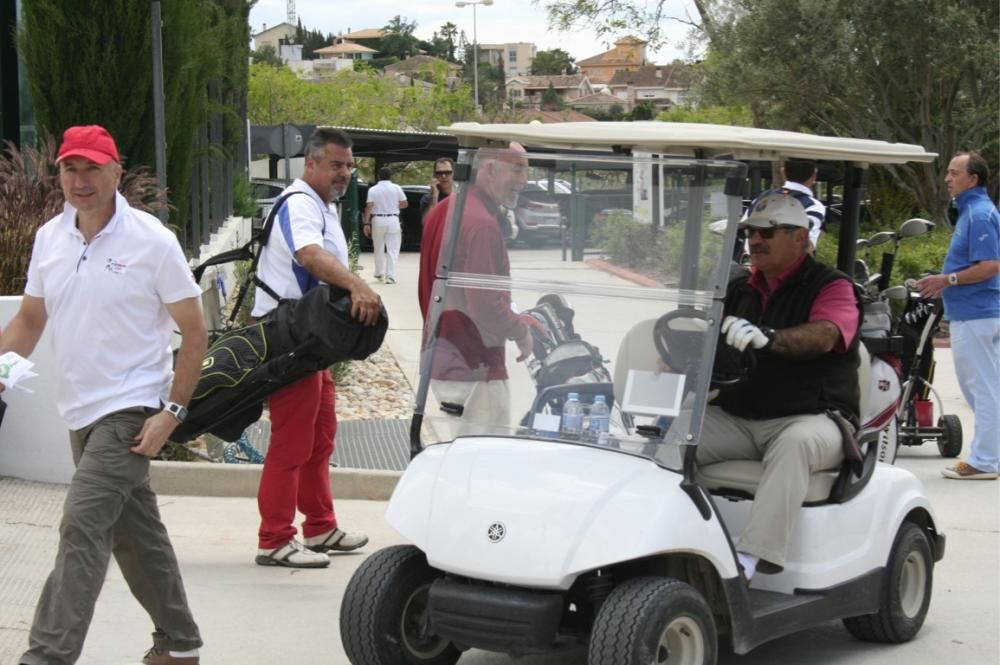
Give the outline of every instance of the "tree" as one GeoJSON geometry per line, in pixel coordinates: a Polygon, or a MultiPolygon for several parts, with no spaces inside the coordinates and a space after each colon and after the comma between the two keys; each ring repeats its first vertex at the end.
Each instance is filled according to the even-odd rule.
{"type": "Polygon", "coordinates": [[[652,120],[656,115],[656,111],[655,107],[651,101],[644,101],[635,105],[629,114],[627,119],[633,121],[652,120]]]}
{"type": "Polygon", "coordinates": [[[531,75],[551,75],[576,74],[575,59],[565,51],[558,49],[538,51],[532,61],[530,69],[531,75]]]}
{"type": "Polygon", "coordinates": [[[333,35],[324,36],[319,30],[310,30],[303,28],[300,18],[296,27],[296,31],[292,39],[292,43],[302,45],[302,56],[303,60],[310,60],[314,59],[314,51],[329,45],[333,42],[333,35]]]}
{"type": "Polygon", "coordinates": [[[420,84],[411,86],[397,84],[393,79],[384,77],[369,68],[359,71],[341,71],[318,83],[300,80],[287,68],[276,68],[262,64],[250,65],[249,116],[251,124],[277,124],[283,122],[299,124],[329,124],[391,129],[415,128],[421,130],[432,130],[452,122],[473,117],[471,91],[464,85],[454,89],[449,88],[447,66],[443,63],[432,63],[419,70],[420,84]]]}
{"type": "Polygon", "coordinates": [[[254,63],[262,63],[277,67],[283,66],[284,63],[273,46],[269,44],[265,44],[258,49],[251,52],[251,61],[254,63]]]}
{"type": "Polygon", "coordinates": [[[397,14],[383,29],[387,33],[379,40],[378,49],[381,57],[396,57],[402,60],[416,54],[418,40],[413,34],[417,26],[416,22],[408,21],[397,14]]]}
{"type": "MultiPolygon", "coordinates": [[[[155,168],[151,64],[151,5],[130,0],[104,0],[99,3],[81,3],[74,0],[37,0],[23,5],[23,20],[17,37],[40,133],[58,136],[69,126],[81,124],[102,124],[112,133],[128,165],[155,168]]],[[[241,0],[175,0],[162,5],[162,43],[167,151],[167,177],[172,207],[171,220],[181,227],[191,215],[188,205],[198,132],[212,114],[223,117],[223,145],[231,157],[242,140],[242,123],[233,119],[242,106],[249,38],[248,14],[251,4],[241,0]]]]}
{"type": "Polygon", "coordinates": [[[664,0],[655,0],[651,8],[637,2],[610,0],[587,4],[564,0],[548,3],[550,19],[556,27],[593,21],[605,35],[628,28],[648,37],[654,45],[661,40],[660,21],[670,18],[691,24],[708,47],[702,103],[749,107],[756,126],[919,144],[940,156],[934,163],[885,167],[895,183],[913,196],[918,205],[942,221],[949,201],[941,176],[951,155],[960,149],[977,148],[992,156],[1000,150],[1000,103],[996,94],[1000,80],[1000,8],[995,2],[971,1],[943,3],[932,0],[832,0],[822,3],[799,0],[695,0],[697,20],[666,17],[664,0]]]}
{"type": "Polygon", "coordinates": [[[562,110],[566,105],[561,95],[556,91],[552,82],[550,82],[548,88],[543,92],[540,104],[541,110],[545,110],[549,111],[556,110],[562,110]]]}

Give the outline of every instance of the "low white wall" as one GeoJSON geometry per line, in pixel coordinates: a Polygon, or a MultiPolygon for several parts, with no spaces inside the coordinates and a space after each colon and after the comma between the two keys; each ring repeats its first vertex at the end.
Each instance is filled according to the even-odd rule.
{"type": "MultiPolygon", "coordinates": [[[[53,483],[68,483],[72,476],[73,470],[67,427],[55,407],[57,380],[49,333],[47,328],[30,359],[36,364],[34,370],[39,376],[24,383],[33,393],[17,390],[3,391],[3,399],[9,404],[0,431],[0,475],[53,483]]],[[[250,219],[231,218],[202,250],[201,256],[205,258],[240,245],[249,239],[250,219]]],[[[209,269],[202,281],[204,306],[208,326],[218,317],[216,273],[223,273],[227,293],[232,291],[233,281],[232,264],[209,269]]],[[[21,296],[0,296],[0,328],[5,328],[20,306],[21,296]]]]}
{"type": "MultiPolygon", "coordinates": [[[[57,379],[49,331],[47,328],[30,359],[35,363],[34,371],[39,375],[25,382],[25,386],[34,392],[28,393],[18,389],[3,391],[3,398],[8,405],[0,431],[0,475],[54,483],[67,483],[71,477],[73,470],[67,427],[55,407],[57,379]]],[[[20,307],[21,296],[0,296],[0,328],[4,329],[20,307]]]]}

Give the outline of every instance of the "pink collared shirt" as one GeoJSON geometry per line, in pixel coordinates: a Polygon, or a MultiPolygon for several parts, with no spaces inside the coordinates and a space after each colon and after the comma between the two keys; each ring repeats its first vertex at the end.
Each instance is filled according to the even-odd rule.
{"type": "MultiPolygon", "coordinates": [[[[840,330],[840,339],[834,348],[834,352],[844,352],[851,344],[858,328],[859,316],[853,287],[847,279],[836,279],[821,289],[810,310],[809,321],[830,321],[840,330]]],[[[767,280],[759,269],[754,271],[747,283],[760,294],[762,311],[766,311],[771,295],[775,292],[800,268],[806,257],[804,255],[776,279],[767,280]]]]}

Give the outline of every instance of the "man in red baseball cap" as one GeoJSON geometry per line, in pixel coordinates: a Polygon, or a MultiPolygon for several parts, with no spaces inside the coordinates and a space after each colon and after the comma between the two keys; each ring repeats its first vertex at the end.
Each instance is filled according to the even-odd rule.
{"type": "Polygon", "coordinates": [[[69,127],[58,152],[59,178],[66,202],[63,210],[37,231],[21,307],[0,339],[0,352],[13,351],[26,357],[33,351],[47,325],[50,329],[59,385],[56,405],[68,426],[76,470],[67,493],[56,561],[39,600],[22,665],[71,665],[79,658],[112,553],[132,591],[152,619],[154,644],[143,660],[144,665],[198,665],[201,636],[189,609],[174,550],[158,513],[157,500],[149,484],[149,464],[186,413],[185,407],[196,385],[208,340],[200,307],[201,289],[195,284],[177,238],[152,215],[133,208],[117,190],[122,170],[115,141],[102,126],[69,127]],[[181,330],[182,340],[174,371],[169,345],[173,329],[181,330]]]}

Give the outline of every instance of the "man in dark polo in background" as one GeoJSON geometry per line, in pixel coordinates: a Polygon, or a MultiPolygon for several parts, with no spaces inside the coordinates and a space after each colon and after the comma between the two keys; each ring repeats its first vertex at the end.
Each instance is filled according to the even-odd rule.
{"type": "Polygon", "coordinates": [[[756,270],[729,283],[721,329],[725,344],[742,353],[748,346],[755,349],[757,362],[747,381],[723,389],[707,410],[696,458],[700,465],[730,460],[762,460],[764,469],[747,526],[736,542],[738,559],[748,580],[758,568],[763,573],[780,572],[784,566],[790,533],[807,492],[811,472],[836,468],[843,460],[841,432],[825,411],[833,410],[856,423],[860,413],[858,376],[860,309],[851,281],[843,274],[815,261],[810,254],[809,219],[803,206],[790,194],[773,192],[759,199],[752,214],[742,224],[748,234],[751,261],[756,270]]]}
{"type": "Polygon", "coordinates": [[[448,158],[441,158],[435,161],[433,175],[430,185],[430,191],[422,196],[420,202],[420,212],[422,220],[426,218],[428,211],[436,205],[439,201],[447,199],[454,190],[454,162],[448,158]]]}

